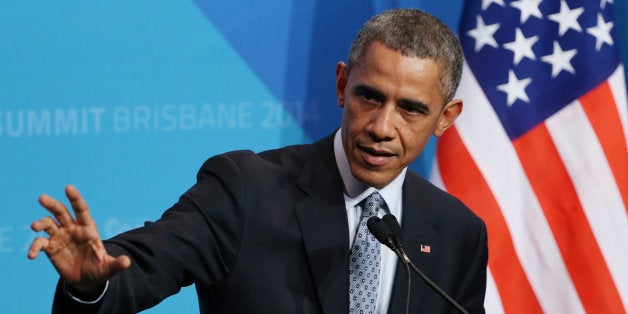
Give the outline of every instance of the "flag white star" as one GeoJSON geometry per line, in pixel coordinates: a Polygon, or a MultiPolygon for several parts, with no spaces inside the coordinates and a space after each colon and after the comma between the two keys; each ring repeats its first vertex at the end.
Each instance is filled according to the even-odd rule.
{"type": "Polygon", "coordinates": [[[580,25],[577,20],[584,11],[582,7],[571,10],[565,1],[561,0],[561,5],[559,13],[552,14],[548,16],[549,19],[558,23],[559,25],[559,35],[561,36],[565,34],[569,29],[573,29],[579,32],[582,32],[582,29],[580,25]]]}
{"type": "Polygon", "coordinates": [[[605,9],[606,3],[608,3],[613,4],[613,0],[601,0],[600,7],[603,9],[605,9]]]}
{"type": "Polygon", "coordinates": [[[525,57],[527,57],[534,61],[535,55],[532,50],[532,45],[538,41],[538,36],[528,37],[530,38],[525,38],[521,30],[518,27],[516,30],[516,39],[512,42],[506,43],[502,46],[507,49],[513,51],[514,55],[514,65],[516,65],[525,57]]]}
{"type": "Polygon", "coordinates": [[[550,63],[552,67],[552,78],[556,77],[560,72],[564,70],[570,73],[575,74],[575,70],[570,62],[572,58],[576,55],[578,49],[567,50],[569,51],[563,51],[558,42],[554,41],[552,54],[541,57],[541,60],[545,62],[550,63]]]}
{"type": "Polygon", "coordinates": [[[497,89],[506,93],[507,95],[507,104],[509,107],[513,105],[516,100],[519,99],[527,103],[529,99],[524,89],[532,82],[532,78],[526,78],[520,81],[516,76],[513,70],[509,70],[509,76],[508,83],[497,86],[497,89]]]}
{"type": "Polygon", "coordinates": [[[613,45],[613,40],[610,34],[610,31],[614,25],[612,21],[608,22],[605,22],[603,17],[599,12],[598,14],[597,21],[597,25],[593,27],[587,29],[587,33],[588,33],[596,37],[596,50],[599,51],[604,43],[609,45],[613,45]]]}
{"type": "Polygon", "coordinates": [[[482,0],[482,7],[481,5],[482,10],[486,10],[490,5],[490,4],[495,3],[503,7],[505,5],[503,1],[504,0],[482,0]]]}
{"type": "Polygon", "coordinates": [[[498,44],[494,38],[494,33],[499,29],[500,25],[499,23],[489,25],[485,25],[485,24],[481,16],[477,16],[477,24],[476,28],[471,30],[466,33],[471,36],[475,39],[475,52],[479,51],[484,45],[489,45],[495,48],[498,48],[498,44]]]}
{"type": "Polygon", "coordinates": [[[534,16],[542,20],[542,15],[538,7],[542,0],[516,0],[518,1],[513,1],[510,5],[520,10],[521,12],[521,24],[525,23],[530,16],[534,16]]]}

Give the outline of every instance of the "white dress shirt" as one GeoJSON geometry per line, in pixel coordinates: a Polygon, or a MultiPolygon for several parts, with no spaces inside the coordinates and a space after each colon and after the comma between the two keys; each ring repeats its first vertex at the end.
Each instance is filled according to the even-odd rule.
{"type": "MultiPolygon", "coordinates": [[[[401,222],[402,215],[402,187],[407,169],[406,167],[393,181],[383,188],[379,190],[364,184],[355,179],[350,170],[348,160],[342,143],[341,136],[341,129],[335,134],[334,141],[334,152],[336,161],[345,187],[344,196],[348,220],[350,247],[352,246],[359,222],[362,210],[358,204],[365,198],[375,191],[379,191],[386,203],[390,212],[401,222]]],[[[394,281],[394,277],[397,261],[397,257],[393,251],[382,245],[381,254],[380,281],[378,287],[376,313],[386,313],[388,308],[394,281]]],[[[377,216],[382,217],[386,212],[379,212],[377,216]]]]}

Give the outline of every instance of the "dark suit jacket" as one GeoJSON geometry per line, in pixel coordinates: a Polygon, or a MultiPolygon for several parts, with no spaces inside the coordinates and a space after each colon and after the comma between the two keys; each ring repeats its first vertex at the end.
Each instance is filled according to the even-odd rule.
{"type": "MultiPolygon", "coordinates": [[[[113,278],[105,297],[98,304],[87,306],[75,304],[58,287],[53,309],[63,312],[75,311],[108,313],[133,312],[153,306],[185,285],[196,284],[201,313],[348,313],[348,264],[349,238],[342,183],[333,154],[333,136],[314,144],[288,147],[256,154],[249,151],[236,151],[210,158],[199,171],[196,184],[156,222],[120,235],[106,241],[106,248],[113,255],[127,254],[132,260],[132,268],[113,278]]],[[[409,170],[403,188],[403,242],[407,253],[420,269],[471,313],[483,313],[487,256],[487,238],[484,223],[456,199],[435,187],[409,170]],[[421,253],[420,244],[430,245],[431,253],[421,253]]],[[[433,313],[456,311],[419,278],[413,275],[410,311],[414,313],[433,313]]],[[[403,313],[407,282],[404,267],[398,263],[389,309],[389,313],[403,313]]]]}

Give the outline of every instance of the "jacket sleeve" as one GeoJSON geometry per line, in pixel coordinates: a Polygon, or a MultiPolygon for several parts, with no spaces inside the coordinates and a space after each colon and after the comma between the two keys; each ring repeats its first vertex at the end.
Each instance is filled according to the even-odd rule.
{"type": "Polygon", "coordinates": [[[178,292],[180,288],[198,282],[210,285],[219,282],[228,276],[237,258],[240,240],[246,219],[244,210],[246,206],[244,181],[239,167],[227,155],[219,155],[206,161],[198,173],[196,184],[180,197],[179,201],[164,213],[160,219],[155,222],[148,222],[142,227],[123,233],[105,242],[106,250],[113,256],[126,255],[131,258],[132,263],[129,269],[111,278],[109,286],[103,298],[95,304],[87,305],[74,301],[64,292],[62,281],[58,284],[53,307],[53,313],[134,313],[153,306],[165,298],[178,292]]]}

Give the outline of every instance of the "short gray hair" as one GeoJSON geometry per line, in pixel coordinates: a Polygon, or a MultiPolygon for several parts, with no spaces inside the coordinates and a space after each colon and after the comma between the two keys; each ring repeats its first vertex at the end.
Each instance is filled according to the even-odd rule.
{"type": "Polygon", "coordinates": [[[349,72],[353,65],[359,63],[361,58],[370,44],[376,41],[381,43],[393,50],[401,52],[405,56],[413,56],[419,58],[431,59],[439,64],[442,71],[440,81],[445,102],[451,101],[459,84],[462,71],[463,59],[462,49],[458,40],[452,31],[443,23],[435,17],[422,11],[414,9],[393,9],[381,13],[368,20],[360,30],[350,49],[348,59],[348,66],[349,72]]]}

